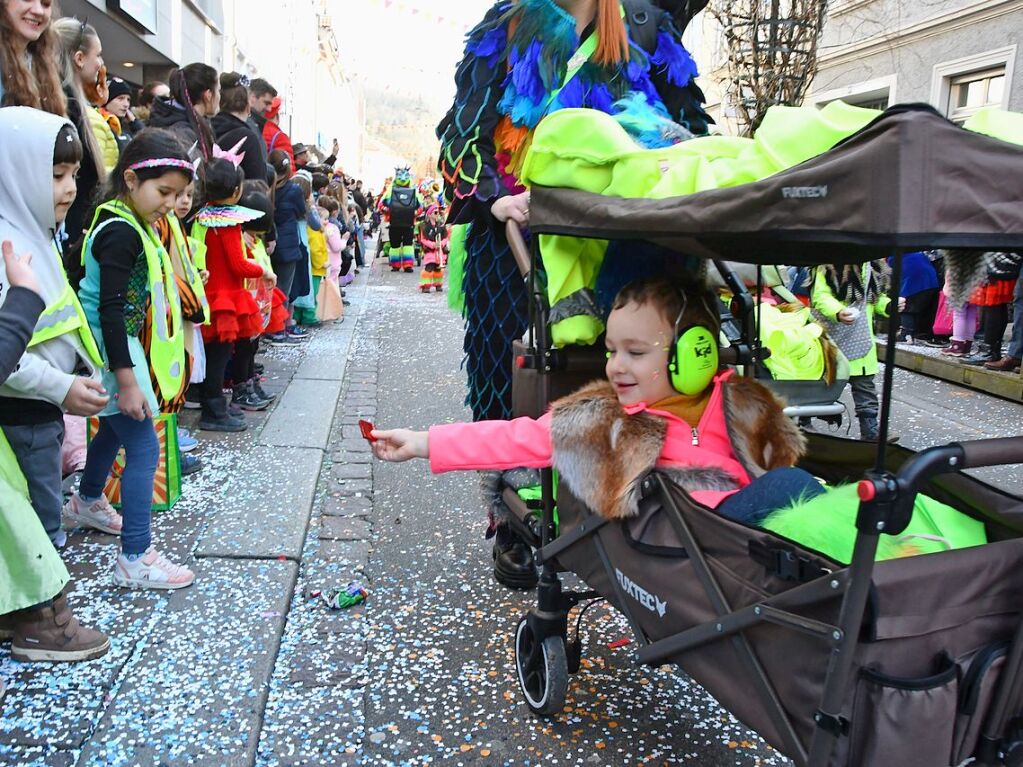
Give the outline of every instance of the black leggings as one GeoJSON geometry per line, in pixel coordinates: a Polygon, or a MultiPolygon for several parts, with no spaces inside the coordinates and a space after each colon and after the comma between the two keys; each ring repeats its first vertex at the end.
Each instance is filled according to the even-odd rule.
{"type": "Polygon", "coordinates": [[[410,226],[406,227],[402,226],[397,226],[391,225],[389,232],[389,243],[391,248],[398,248],[412,246],[414,241],[413,228],[410,226]]]}
{"type": "Polygon", "coordinates": [[[1005,330],[1008,324],[1008,318],[1009,304],[1003,304],[984,307],[983,329],[984,341],[990,346],[992,359],[997,359],[1001,357],[1002,343],[1005,330]]]}
{"type": "Polygon", "coordinates": [[[237,384],[244,383],[255,377],[255,358],[259,344],[257,339],[236,340],[234,347],[234,355],[232,363],[233,371],[233,382],[237,384]]]}
{"type": "Polygon", "coordinates": [[[216,417],[220,416],[218,402],[223,401],[223,388],[226,367],[234,346],[232,342],[209,341],[204,344],[206,356],[206,376],[200,388],[203,411],[205,415],[216,417]]]}

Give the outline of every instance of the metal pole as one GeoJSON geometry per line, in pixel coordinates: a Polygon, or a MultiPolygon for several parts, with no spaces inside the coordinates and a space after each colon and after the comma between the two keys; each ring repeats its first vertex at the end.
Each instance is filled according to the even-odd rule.
{"type": "Polygon", "coordinates": [[[816,716],[818,725],[813,734],[807,764],[811,767],[824,767],[830,760],[837,734],[823,727],[822,718],[839,723],[841,711],[847,691],[864,611],[871,587],[872,573],[878,541],[878,535],[859,533],[856,539],[852,561],[850,568],[851,580],[840,610],[839,621],[840,638],[829,659],[820,709],[816,716]]]}
{"type": "MultiPolygon", "coordinates": [[[[902,254],[898,251],[892,251],[892,262],[891,283],[889,287],[888,334],[886,345],[881,407],[879,418],[879,427],[875,466],[875,472],[883,472],[885,467],[885,456],[889,431],[889,423],[896,348],[895,339],[898,333],[899,320],[898,313],[898,300],[900,287],[902,264],[902,254]]],[[[863,286],[866,293],[867,286],[863,286]]]]}

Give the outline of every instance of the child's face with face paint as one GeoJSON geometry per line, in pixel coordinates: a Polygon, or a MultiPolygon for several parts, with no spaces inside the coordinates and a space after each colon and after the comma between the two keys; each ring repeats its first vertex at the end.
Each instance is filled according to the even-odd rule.
{"type": "Polygon", "coordinates": [[[611,312],[607,321],[606,342],[608,356],[605,371],[623,407],[643,403],[652,404],[676,394],[671,384],[667,369],[669,347],[673,337],[673,329],[657,308],[649,304],[630,303],[611,312]]]}

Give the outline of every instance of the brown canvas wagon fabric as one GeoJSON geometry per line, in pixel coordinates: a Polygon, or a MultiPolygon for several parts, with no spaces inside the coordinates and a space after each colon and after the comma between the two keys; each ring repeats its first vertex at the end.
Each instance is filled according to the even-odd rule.
{"type": "MultiPolygon", "coordinates": [[[[965,759],[977,742],[977,716],[972,721],[958,713],[959,687],[974,655],[988,646],[1007,643],[1016,627],[1023,584],[1023,537],[1023,502],[962,473],[936,478],[925,491],[988,523],[1006,539],[980,547],[880,562],[874,569],[872,598],[855,654],[856,683],[851,686],[843,714],[850,722],[850,735],[840,739],[830,764],[835,767],[897,763],[902,767],[930,767],[952,763],[953,737],[965,759]],[[883,732],[885,722],[897,722],[899,732],[883,732]]],[[[605,524],[596,534],[608,553],[610,572],[603,564],[592,535],[582,539],[557,555],[557,567],[573,572],[620,609],[628,609],[652,642],[718,618],[665,511],[659,504],[645,504],[637,518],[605,524]]],[[[685,493],[672,486],[672,493],[734,611],[799,586],[774,574],[749,555],[751,544],[786,548],[825,571],[839,572],[843,565],[762,529],[737,524],[692,501],[685,493]]],[[[830,646],[824,640],[765,622],[745,632],[802,740],[809,744],[824,684],[830,646]]],[[[721,638],[672,659],[741,721],[781,751],[784,745],[728,637],[721,638]]],[[[813,433],[803,467],[834,483],[858,479],[873,459],[873,445],[813,433]]],[[[589,513],[563,484],[557,490],[561,535],[569,534],[589,513]]],[[[836,625],[841,601],[837,592],[833,598],[794,610],[802,616],[836,625]]],[[[913,455],[912,451],[895,447],[888,456],[893,470],[913,455]]],[[[990,704],[990,681],[983,693],[982,707],[990,704]]]]}
{"type": "Polygon", "coordinates": [[[861,263],[879,256],[878,249],[910,251],[942,247],[987,250],[1017,250],[1023,246],[1023,148],[961,128],[925,105],[895,106],[831,150],[790,169],[754,183],[665,199],[625,199],[574,190],[532,187],[529,226],[534,233],[562,234],[603,239],[645,239],[691,255],[763,264],[861,263]]]}

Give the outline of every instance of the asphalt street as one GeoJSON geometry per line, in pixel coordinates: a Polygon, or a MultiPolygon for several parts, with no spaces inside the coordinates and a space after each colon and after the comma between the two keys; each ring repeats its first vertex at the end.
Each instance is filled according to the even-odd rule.
{"type": "MultiPolygon", "coordinates": [[[[373,583],[367,663],[370,679],[366,694],[366,764],[602,764],[781,765],[789,762],[731,718],[702,689],[668,667],[653,669],[634,666],[631,660],[632,645],[611,649],[609,645],[630,635],[624,621],[605,609],[590,609],[583,622],[584,660],[581,672],[571,678],[566,711],[549,722],[532,716],[522,700],[515,677],[512,638],[516,623],[529,607],[534,594],[507,590],[492,579],[491,546],[483,537],[486,524],[474,473],[432,475],[425,461],[374,465],[374,541],[368,569],[373,583]]],[[[378,426],[423,427],[472,418],[464,404],[465,378],[460,368],[462,321],[447,305],[446,294],[419,294],[418,275],[384,271],[370,284],[364,334],[379,328],[378,426]]]]}

